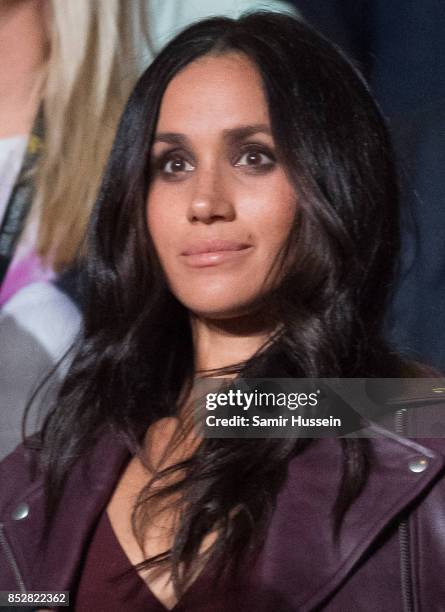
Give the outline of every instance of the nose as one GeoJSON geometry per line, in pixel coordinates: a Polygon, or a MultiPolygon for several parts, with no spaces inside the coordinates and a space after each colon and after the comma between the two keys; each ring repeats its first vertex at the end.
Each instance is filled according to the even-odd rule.
{"type": "Polygon", "coordinates": [[[209,224],[219,220],[224,221],[232,221],[235,217],[235,207],[233,199],[233,191],[230,186],[228,178],[223,176],[222,172],[217,167],[200,170],[196,172],[195,178],[188,211],[188,220],[193,223],[202,223],[209,224]]]}

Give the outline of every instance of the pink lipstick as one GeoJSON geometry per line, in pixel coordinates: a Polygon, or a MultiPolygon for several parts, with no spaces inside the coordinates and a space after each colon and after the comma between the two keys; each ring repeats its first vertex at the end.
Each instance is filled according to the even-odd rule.
{"type": "Polygon", "coordinates": [[[200,268],[203,267],[215,266],[227,262],[234,261],[246,255],[252,249],[251,245],[242,242],[225,240],[199,240],[188,245],[181,254],[186,264],[192,267],[200,268]]]}

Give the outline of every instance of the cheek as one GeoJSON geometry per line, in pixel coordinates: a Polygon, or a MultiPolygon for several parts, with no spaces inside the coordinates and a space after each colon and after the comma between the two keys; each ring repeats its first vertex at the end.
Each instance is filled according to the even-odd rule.
{"type": "Polygon", "coordinates": [[[297,210],[297,197],[295,191],[283,174],[274,180],[267,183],[261,191],[259,191],[255,200],[251,202],[251,206],[246,206],[244,212],[246,224],[250,226],[259,239],[259,243],[266,250],[273,253],[278,251],[286,241],[293,224],[297,210]]]}
{"type": "Polygon", "coordinates": [[[169,249],[169,245],[171,237],[174,233],[174,222],[175,216],[172,212],[172,207],[165,206],[165,199],[160,189],[152,188],[147,199],[146,215],[147,227],[161,262],[165,257],[169,249]]]}

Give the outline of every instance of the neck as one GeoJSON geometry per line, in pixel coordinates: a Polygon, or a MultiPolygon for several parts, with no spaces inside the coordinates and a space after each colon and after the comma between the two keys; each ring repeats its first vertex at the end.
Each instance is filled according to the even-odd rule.
{"type": "Polygon", "coordinates": [[[45,21],[45,0],[1,0],[0,5],[0,92],[0,137],[6,137],[29,132],[39,103],[42,76],[48,52],[48,45],[45,21]]]}
{"type": "Polygon", "coordinates": [[[262,347],[266,344],[272,333],[265,321],[250,316],[227,320],[208,320],[192,317],[192,324],[195,352],[196,371],[216,370],[241,363],[249,359],[262,347]]]}

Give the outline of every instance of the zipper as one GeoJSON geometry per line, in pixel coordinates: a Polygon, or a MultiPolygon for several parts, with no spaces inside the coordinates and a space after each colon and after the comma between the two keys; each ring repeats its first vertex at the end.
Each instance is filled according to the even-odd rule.
{"type": "MultiPolygon", "coordinates": [[[[408,519],[404,519],[400,522],[398,530],[400,557],[400,568],[402,599],[402,608],[403,612],[414,612],[414,605],[411,565],[409,529],[408,519]]],[[[397,434],[404,435],[405,429],[407,408],[401,408],[395,414],[395,430],[397,434]]]]}
{"type": "Polygon", "coordinates": [[[3,550],[7,561],[15,577],[18,586],[21,593],[26,593],[26,588],[20,571],[9,544],[6,539],[4,532],[4,526],[0,522],[0,546],[3,550]]]}

